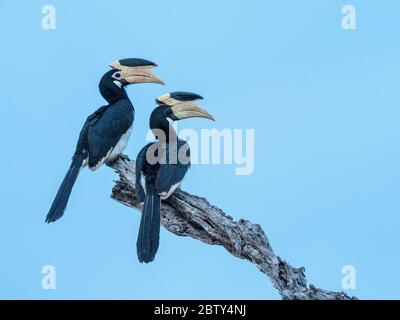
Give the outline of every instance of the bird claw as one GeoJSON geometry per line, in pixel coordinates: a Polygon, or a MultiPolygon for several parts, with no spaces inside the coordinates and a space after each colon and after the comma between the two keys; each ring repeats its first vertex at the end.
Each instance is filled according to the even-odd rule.
{"type": "Polygon", "coordinates": [[[127,155],[121,154],[120,154],[116,160],[120,160],[129,161],[130,159],[127,155]]]}
{"type": "Polygon", "coordinates": [[[118,157],[111,161],[108,161],[106,164],[107,166],[112,168],[116,165],[118,161],[122,160],[123,161],[128,161],[130,160],[128,156],[123,154],[119,154],[121,155],[118,155],[118,157]]]}

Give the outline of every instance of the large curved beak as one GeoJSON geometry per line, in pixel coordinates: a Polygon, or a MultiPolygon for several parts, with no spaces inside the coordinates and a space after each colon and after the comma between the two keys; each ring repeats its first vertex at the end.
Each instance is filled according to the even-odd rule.
{"type": "Polygon", "coordinates": [[[115,61],[109,66],[113,68],[121,71],[121,76],[128,84],[149,83],[153,83],[158,84],[165,85],[164,81],[151,71],[154,65],[144,66],[127,66],[121,65],[120,61],[115,61]]]}
{"type": "Polygon", "coordinates": [[[194,103],[192,102],[183,102],[175,105],[171,107],[174,114],[179,120],[184,119],[197,117],[201,118],[205,118],[210,120],[215,121],[214,117],[205,110],[200,107],[194,103]]]}

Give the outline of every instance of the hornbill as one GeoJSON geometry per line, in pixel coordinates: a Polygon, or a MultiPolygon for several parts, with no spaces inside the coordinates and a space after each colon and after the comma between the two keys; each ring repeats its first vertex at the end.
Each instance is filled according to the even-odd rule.
{"type": "Polygon", "coordinates": [[[134,108],[125,90],[125,86],[132,84],[143,83],[149,83],[164,84],[162,80],[149,70],[157,65],[150,61],[142,59],[130,58],[132,59],[122,59],[114,62],[110,65],[111,70],[104,74],[99,83],[99,89],[101,94],[108,104],[101,107],[91,115],[87,119],[80,133],[75,152],[72,158],[72,162],[68,171],[58,191],[45,220],[47,223],[54,222],[63,216],[69,198],[74,184],[81,169],[88,165],[91,170],[95,170],[105,163],[109,163],[116,159],[123,151],[127,145],[132,130],[134,118],[134,108]]]}
{"type": "Polygon", "coordinates": [[[171,92],[160,97],[155,101],[158,105],[151,114],[150,121],[150,127],[157,139],[156,142],[147,144],[138,154],[136,162],[136,190],[138,202],[144,202],[137,242],[137,253],[139,261],[148,263],[154,260],[159,244],[160,222],[160,212],[161,200],[167,199],[180,185],[186,173],[190,167],[190,149],[187,142],[178,138],[172,125],[173,121],[195,117],[200,117],[215,120],[208,112],[196,105],[194,101],[203,98],[197,94],[186,92],[171,92]]]}

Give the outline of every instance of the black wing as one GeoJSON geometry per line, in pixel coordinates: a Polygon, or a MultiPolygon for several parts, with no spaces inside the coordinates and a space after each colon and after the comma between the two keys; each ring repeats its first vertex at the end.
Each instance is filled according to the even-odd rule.
{"type": "Polygon", "coordinates": [[[109,106],[102,106],[87,118],[85,123],[80,133],[76,149],[75,154],[80,156],[83,153],[87,153],[88,149],[88,131],[91,126],[95,125],[102,115],[107,108],[109,106]]]}
{"type": "MultiPolygon", "coordinates": [[[[157,173],[155,184],[155,188],[158,193],[167,192],[171,189],[172,186],[182,181],[186,173],[190,167],[190,150],[188,144],[184,141],[180,140],[178,143],[178,150],[181,150],[181,148],[185,148],[188,162],[181,162],[178,156],[176,163],[161,164],[157,173]]],[[[168,163],[170,148],[167,148],[167,156],[166,158],[168,163]]]]}
{"type": "Polygon", "coordinates": [[[127,132],[132,125],[133,124],[134,114],[133,108],[129,101],[121,100],[105,108],[100,115],[95,115],[87,129],[87,140],[89,156],[89,168],[96,168],[107,156],[112,151],[119,141],[122,135],[127,132]]]}

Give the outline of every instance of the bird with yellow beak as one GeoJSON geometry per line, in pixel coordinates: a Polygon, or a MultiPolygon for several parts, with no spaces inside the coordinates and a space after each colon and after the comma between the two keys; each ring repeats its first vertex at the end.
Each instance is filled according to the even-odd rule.
{"type": "Polygon", "coordinates": [[[190,167],[190,148],[187,142],[178,138],[173,126],[173,121],[197,117],[214,120],[213,116],[196,104],[196,100],[203,99],[200,95],[188,92],[172,92],[161,96],[155,101],[158,105],[152,113],[150,119],[150,127],[157,138],[156,142],[147,144],[138,154],[136,162],[136,190],[138,202],[144,202],[137,242],[137,253],[139,261],[148,263],[154,260],[159,245],[161,200],[165,200],[180,187],[182,181],[190,167]]]}
{"type": "Polygon", "coordinates": [[[165,84],[162,80],[150,70],[158,65],[150,61],[136,58],[122,59],[110,64],[111,70],[105,73],[101,79],[99,85],[99,89],[102,96],[107,101],[107,105],[101,107],[87,118],[80,133],[72,162],[66,175],[57,193],[46,218],[47,223],[54,222],[62,217],[68,202],[72,189],[81,169],[87,166],[93,171],[97,169],[105,163],[109,163],[116,160],[127,146],[132,130],[134,118],[134,108],[129,98],[125,89],[127,85],[143,83],[165,84]]]}

